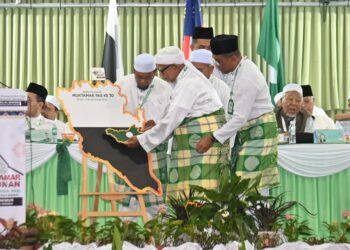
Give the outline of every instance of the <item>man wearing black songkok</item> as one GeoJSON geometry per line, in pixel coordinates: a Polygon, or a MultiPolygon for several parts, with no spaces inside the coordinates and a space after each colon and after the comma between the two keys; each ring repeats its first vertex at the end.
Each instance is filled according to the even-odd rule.
{"type": "Polygon", "coordinates": [[[191,50],[193,51],[199,49],[204,49],[211,50],[210,45],[210,41],[213,37],[213,28],[211,27],[195,27],[193,33],[192,37],[191,50]]]}
{"type": "Polygon", "coordinates": [[[28,105],[26,113],[27,118],[26,129],[35,129],[46,124],[53,124],[50,121],[42,116],[41,113],[45,103],[45,100],[48,94],[48,92],[45,87],[36,83],[31,82],[28,86],[26,90],[28,98],[28,105]]]}
{"type": "Polygon", "coordinates": [[[217,69],[223,74],[227,74],[231,76],[229,81],[227,82],[230,88],[230,96],[227,109],[228,114],[230,117],[227,123],[207,137],[201,139],[197,144],[196,148],[198,152],[206,152],[215,142],[222,143],[232,137],[236,137],[235,145],[232,149],[231,162],[231,170],[237,174],[246,178],[256,178],[261,177],[260,186],[270,186],[278,183],[277,152],[277,126],[268,86],[265,78],[258,68],[252,61],[247,58],[242,56],[239,49],[238,36],[234,35],[219,35],[210,40],[211,48],[217,69]]]}

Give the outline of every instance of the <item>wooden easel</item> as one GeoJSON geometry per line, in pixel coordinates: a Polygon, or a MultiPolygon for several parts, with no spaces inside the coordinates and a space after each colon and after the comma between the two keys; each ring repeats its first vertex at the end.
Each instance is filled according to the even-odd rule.
{"type": "Polygon", "coordinates": [[[88,192],[88,169],[87,158],[83,155],[82,164],[82,191],[80,194],[82,197],[82,207],[81,216],[83,219],[91,217],[94,223],[97,217],[111,217],[115,216],[124,217],[142,217],[145,224],[149,220],[147,215],[146,208],[143,196],[147,192],[138,192],[134,191],[130,192],[115,192],[115,184],[113,178],[112,172],[107,166],[108,184],[108,192],[100,192],[100,188],[103,169],[102,163],[98,163],[98,167],[95,186],[95,192],[88,192]],[[136,195],[140,206],[140,210],[134,211],[118,211],[116,204],[116,202],[123,199],[130,195],[136,195]],[[111,205],[111,211],[101,212],[103,211],[98,211],[98,207],[100,198],[104,200],[110,201],[111,205]],[[93,196],[94,200],[93,211],[89,211],[88,206],[88,198],[93,196]]]}

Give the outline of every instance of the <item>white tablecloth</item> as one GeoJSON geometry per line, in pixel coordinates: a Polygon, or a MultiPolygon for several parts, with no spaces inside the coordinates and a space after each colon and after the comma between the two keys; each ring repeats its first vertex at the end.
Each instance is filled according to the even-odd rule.
{"type": "MultiPolygon", "coordinates": [[[[286,170],[299,176],[312,177],[318,177],[331,175],[342,171],[350,166],[350,144],[288,144],[278,146],[278,165],[286,170]]],[[[56,153],[56,144],[27,143],[25,147],[26,157],[26,171],[28,172],[41,166],[52,158],[56,153]]],[[[68,149],[71,156],[75,161],[82,162],[82,156],[79,148],[79,144],[75,143],[69,146],[68,149]]],[[[93,169],[97,169],[97,163],[89,160],[88,162],[88,166],[93,169]]]]}

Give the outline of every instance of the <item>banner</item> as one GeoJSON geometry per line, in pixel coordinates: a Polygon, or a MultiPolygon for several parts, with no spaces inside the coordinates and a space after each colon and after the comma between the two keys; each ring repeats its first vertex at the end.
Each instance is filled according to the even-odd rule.
{"type": "Polygon", "coordinates": [[[263,57],[268,65],[268,81],[270,88],[270,93],[272,101],[276,93],[283,91],[284,81],[284,71],[283,64],[282,51],[279,40],[278,29],[278,0],[268,0],[265,8],[257,50],[257,53],[263,57]]]}
{"type": "Polygon", "coordinates": [[[202,13],[200,5],[200,0],[186,0],[185,14],[184,27],[184,34],[182,46],[182,51],[184,52],[185,58],[186,59],[190,58],[189,57],[190,51],[191,40],[193,33],[194,27],[198,27],[202,26],[202,13]]]}
{"type": "Polygon", "coordinates": [[[108,14],[106,34],[104,48],[103,56],[102,65],[105,70],[105,76],[106,80],[109,80],[114,83],[124,75],[123,63],[122,61],[120,40],[119,29],[119,24],[117,11],[116,0],[110,0],[108,14]]]}
{"type": "MultiPolygon", "coordinates": [[[[25,153],[24,149],[25,143],[25,112],[27,108],[27,96],[25,91],[13,89],[0,89],[0,157],[0,218],[7,220],[12,220],[16,221],[20,224],[25,222],[25,212],[26,208],[25,195],[25,172],[25,153]]],[[[2,231],[1,224],[0,226],[0,231],[2,231]]]]}

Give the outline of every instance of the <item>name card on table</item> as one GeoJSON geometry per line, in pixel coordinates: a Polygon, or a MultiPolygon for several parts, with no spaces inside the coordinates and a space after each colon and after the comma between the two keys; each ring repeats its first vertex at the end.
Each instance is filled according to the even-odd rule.
{"type": "Polygon", "coordinates": [[[325,144],[329,143],[328,144],[332,143],[334,144],[341,143],[345,143],[344,136],[344,131],[340,129],[318,129],[314,131],[314,143],[325,144]]]}

